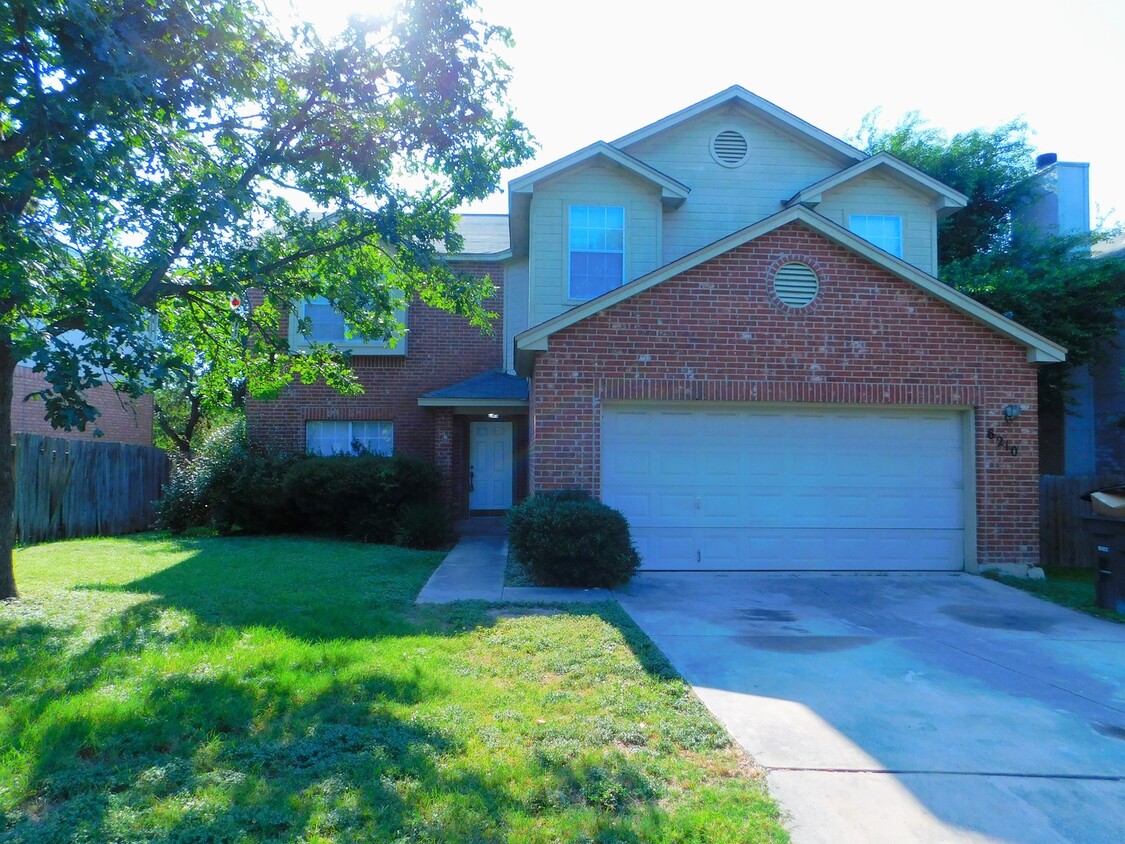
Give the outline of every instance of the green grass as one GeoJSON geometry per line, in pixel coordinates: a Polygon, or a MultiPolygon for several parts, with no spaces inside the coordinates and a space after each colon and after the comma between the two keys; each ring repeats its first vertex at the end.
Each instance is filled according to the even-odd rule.
{"type": "Polygon", "coordinates": [[[0,605],[0,842],[554,842],[678,842],[783,841],[786,837],[763,784],[651,643],[615,606],[540,611],[468,604],[418,610],[411,602],[442,555],[331,541],[279,538],[177,538],[151,536],[66,542],[20,549],[16,565],[24,600],[0,605]]]}
{"type": "Polygon", "coordinates": [[[1002,582],[1038,596],[1046,600],[1108,620],[1125,623],[1125,615],[1098,607],[1095,602],[1095,588],[1096,572],[1092,569],[1079,569],[1060,567],[1045,567],[1046,578],[1042,580],[1033,580],[1003,576],[997,578],[1002,582]]]}

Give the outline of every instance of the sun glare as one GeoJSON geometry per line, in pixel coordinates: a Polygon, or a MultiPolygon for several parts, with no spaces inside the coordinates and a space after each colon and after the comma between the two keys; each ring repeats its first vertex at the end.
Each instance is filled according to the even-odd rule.
{"type": "Polygon", "coordinates": [[[262,0],[264,7],[283,25],[306,22],[311,23],[319,35],[323,38],[337,34],[344,29],[350,16],[359,15],[382,17],[388,16],[402,0],[262,0]]]}

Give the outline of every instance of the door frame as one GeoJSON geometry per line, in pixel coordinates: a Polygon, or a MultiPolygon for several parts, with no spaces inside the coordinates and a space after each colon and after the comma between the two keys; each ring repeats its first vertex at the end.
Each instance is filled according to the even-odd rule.
{"type": "Polygon", "coordinates": [[[508,508],[473,508],[472,503],[473,427],[480,424],[497,425],[504,425],[508,426],[510,446],[508,456],[508,470],[511,506],[517,503],[516,462],[517,425],[512,417],[502,417],[494,419],[486,417],[477,417],[466,420],[466,431],[467,447],[465,451],[466,471],[466,486],[467,510],[470,515],[499,515],[505,513],[508,508]]]}

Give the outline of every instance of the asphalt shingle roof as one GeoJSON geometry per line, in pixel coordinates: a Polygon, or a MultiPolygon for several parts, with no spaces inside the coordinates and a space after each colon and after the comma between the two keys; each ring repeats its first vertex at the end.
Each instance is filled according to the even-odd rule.
{"type": "Polygon", "coordinates": [[[493,370],[462,381],[444,388],[427,393],[421,398],[440,399],[496,399],[528,401],[528,385],[526,379],[517,377],[498,370],[493,370]]]}
{"type": "Polygon", "coordinates": [[[461,216],[457,228],[464,241],[463,246],[459,254],[466,255],[499,253],[508,250],[510,246],[508,218],[507,214],[466,214],[461,216]]]}

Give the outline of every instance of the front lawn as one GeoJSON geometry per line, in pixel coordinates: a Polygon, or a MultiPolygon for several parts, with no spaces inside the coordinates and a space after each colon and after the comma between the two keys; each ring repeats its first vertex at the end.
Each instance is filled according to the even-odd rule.
{"type": "Polygon", "coordinates": [[[1080,569],[1061,567],[1045,567],[1045,580],[1034,580],[1004,576],[999,577],[1001,582],[1021,589],[1058,604],[1109,620],[1125,623],[1125,615],[1098,607],[1095,602],[1095,582],[1097,575],[1095,569],[1080,569]]]}
{"type": "Polygon", "coordinates": [[[411,603],[442,555],[380,546],[291,538],[179,538],[147,536],[47,544],[18,551],[16,566],[24,601],[0,605],[0,842],[110,841],[229,842],[285,841],[337,842],[673,842],[784,841],[776,809],[738,751],[642,633],[614,606],[541,611],[474,604],[418,609],[411,603]]]}

